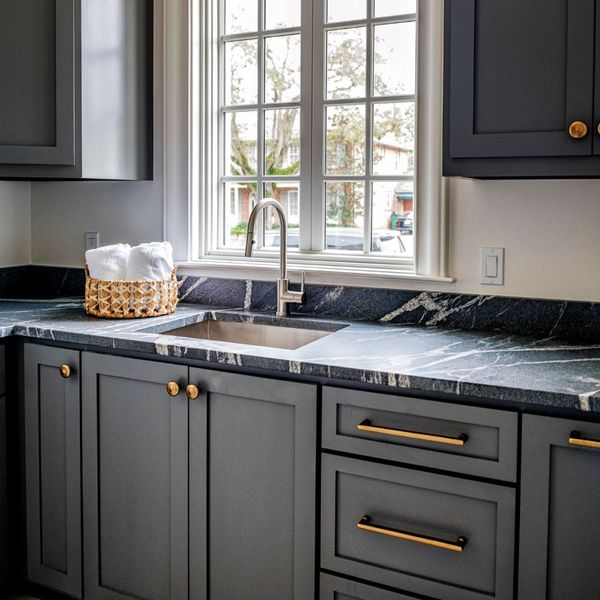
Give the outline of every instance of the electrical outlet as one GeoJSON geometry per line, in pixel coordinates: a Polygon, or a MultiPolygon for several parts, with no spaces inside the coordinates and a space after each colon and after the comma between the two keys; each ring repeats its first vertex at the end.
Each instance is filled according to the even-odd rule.
{"type": "Polygon", "coordinates": [[[99,246],[99,232],[85,232],[85,251],[98,248],[99,246]]]}
{"type": "Polygon", "coordinates": [[[485,247],[481,249],[481,278],[480,283],[486,285],[504,285],[504,270],[505,248],[493,248],[485,247]]]}

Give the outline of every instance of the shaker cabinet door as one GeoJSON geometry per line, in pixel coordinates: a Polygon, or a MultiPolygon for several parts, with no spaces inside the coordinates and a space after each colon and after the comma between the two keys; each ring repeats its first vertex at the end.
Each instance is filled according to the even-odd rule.
{"type": "Polygon", "coordinates": [[[75,102],[74,77],[76,44],[75,27],[75,0],[1,0],[0,5],[0,80],[2,88],[0,95],[0,165],[75,165],[75,102]]]}
{"type": "Polygon", "coordinates": [[[525,600],[564,600],[568,598],[598,598],[600,587],[600,557],[598,553],[598,540],[600,530],[600,424],[526,415],[523,421],[521,515],[519,586],[519,598],[525,600]]]}
{"type": "Polygon", "coordinates": [[[315,591],[316,481],[316,421],[317,401],[316,386],[192,368],[189,381],[198,387],[201,393],[190,405],[190,598],[218,600],[314,600],[315,591]]]}
{"type": "Polygon", "coordinates": [[[24,345],[24,375],[25,379],[24,398],[27,544],[27,580],[75,597],[82,597],[80,411],[79,351],[29,344],[24,345]]]}
{"type": "Polygon", "coordinates": [[[183,366],[88,353],[83,354],[83,396],[82,401],[85,580],[86,599],[121,600],[135,598],[147,600],[188,600],[188,402],[184,392],[189,369],[183,366]],[[171,386],[172,397],[165,387],[170,381],[180,387],[171,386]]]}

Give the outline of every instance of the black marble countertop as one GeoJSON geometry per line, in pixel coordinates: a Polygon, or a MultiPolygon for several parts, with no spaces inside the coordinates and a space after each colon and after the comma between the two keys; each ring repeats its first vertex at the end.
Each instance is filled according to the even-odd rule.
{"type": "Polygon", "coordinates": [[[0,301],[0,337],[17,336],[86,345],[118,351],[133,351],[168,357],[192,359],[244,368],[343,380],[430,393],[460,395],[462,399],[501,401],[502,405],[529,406],[572,410],[600,414],[600,344],[571,342],[551,337],[539,338],[517,336],[505,333],[360,322],[343,323],[324,319],[303,318],[279,319],[267,314],[195,305],[180,305],[175,314],[146,320],[118,321],[89,318],[84,314],[81,301],[57,300],[53,301],[0,301]],[[288,350],[179,337],[166,334],[169,330],[211,318],[257,322],[331,331],[343,326],[329,335],[296,350],[288,350]]]}

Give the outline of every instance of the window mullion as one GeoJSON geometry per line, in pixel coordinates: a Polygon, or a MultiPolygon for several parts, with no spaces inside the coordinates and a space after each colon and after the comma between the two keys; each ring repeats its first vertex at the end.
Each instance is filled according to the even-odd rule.
{"type": "Polygon", "coordinates": [[[364,254],[370,254],[372,247],[373,212],[372,195],[372,184],[370,178],[372,174],[373,158],[373,116],[372,99],[374,91],[373,73],[374,65],[374,55],[373,28],[371,20],[374,10],[373,4],[375,0],[368,0],[367,8],[366,41],[366,99],[365,116],[366,120],[365,139],[366,144],[365,153],[365,173],[366,177],[365,184],[363,238],[363,250],[364,254]]]}
{"type": "MultiPolygon", "coordinates": [[[[312,150],[311,146],[313,113],[312,108],[312,75],[310,69],[301,69],[301,99],[300,122],[300,170],[300,190],[299,205],[300,209],[299,220],[299,250],[309,252],[312,248],[312,179],[312,150]]],[[[313,0],[302,0],[301,11],[301,64],[309,64],[312,59],[312,34],[313,0]]]]}
{"type": "Polygon", "coordinates": [[[313,0],[312,41],[312,152],[311,166],[312,170],[311,193],[312,218],[310,223],[312,234],[312,252],[322,252],[325,248],[325,226],[324,173],[325,139],[324,116],[324,101],[325,93],[324,68],[325,4],[326,0],[313,0]]]}
{"type": "MultiPolygon", "coordinates": [[[[258,81],[257,85],[258,101],[258,109],[257,122],[258,126],[257,137],[257,182],[256,199],[259,203],[264,196],[263,176],[265,172],[265,113],[263,107],[264,100],[265,74],[265,54],[264,49],[265,45],[263,31],[265,22],[264,15],[265,4],[264,0],[259,0],[258,5],[259,30],[257,43],[258,57],[258,81]]],[[[266,221],[261,214],[258,219],[257,236],[257,247],[262,248],[265,243],[265,225],[266,221]]]]}

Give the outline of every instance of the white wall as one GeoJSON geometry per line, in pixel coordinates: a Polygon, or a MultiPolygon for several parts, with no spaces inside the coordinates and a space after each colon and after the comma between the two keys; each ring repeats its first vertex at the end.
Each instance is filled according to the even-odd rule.
{"type": "Polygon", "coordinates": [[[100,235],[100,243],[104,245],[122,241],[135,244],[147,241],[161,240],[163,236],[163,97],[163,68],[162,2],[156,1],[155,40],[154,56],[155,72],[154,125],[155,131],[154,182],[57,182],[31,183],[31,210],[32,262],[37,265],[82,266],[84,258],[84,235],[86,231],[97,231],[100,235]]]}
{"type": "Polygon", "coordinates": [[[458,280],[452,287],[463,292],[549,298],[600,301],[600,181],[478,181],[455,179],[450,184],[450,247],[449,260],[450,274],[458,280]],[[479,286],[480,250],[482,246],[506,247],[506,263],[505,286],[479,286]]]}
{"type": "Polygon", "coordinates": [[[30,183],[21,182],[0,182],[0,267],[25,265],[30,263],[31,241],[30,237],[31,227],[30,183]]]}

